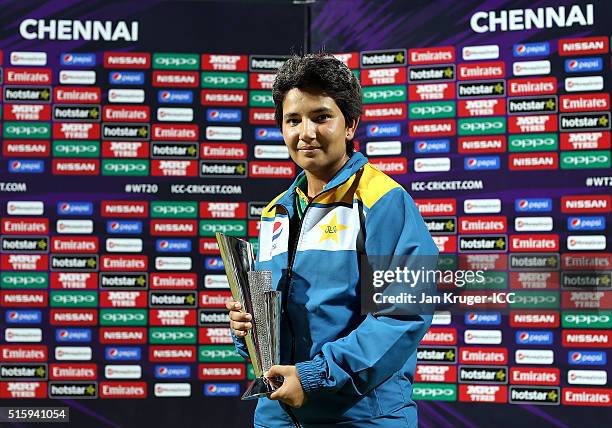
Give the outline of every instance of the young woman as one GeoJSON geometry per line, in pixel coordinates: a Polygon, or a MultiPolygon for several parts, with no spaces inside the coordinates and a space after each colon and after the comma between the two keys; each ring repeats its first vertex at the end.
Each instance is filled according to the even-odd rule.
{"type": "MultiPolygon", "coordinates": [[[[438,251],[412,199],[400,185],[370,164],[362,154],[353,150],[353,140],[362,110],[361,88],[355,76],[342,62],[327,54],[313,54],[289,59],[280,69],[273,87],[276,120],[293,161],[303,169],[289,189],[277,197],[262,211],[257,270],[272,270],[274,288],[283,292],[283,312],[281,328],[281,365],[273,366],[265,376],[285,378],[282,386],[267,398],[259,400],[254,419],[255,427],[313,426],[417,427],[416,405],[411,398],[417,345],[431,324],[431,315],[404,317],[362,315],[360,304],[360,255],[437,255],[438,251]]],[[[251,315],[242,312],[240,302],[228,301],[231,327],[237,349],[246,356],[246,347],[243,339],[251,325],[251,315]]]]}

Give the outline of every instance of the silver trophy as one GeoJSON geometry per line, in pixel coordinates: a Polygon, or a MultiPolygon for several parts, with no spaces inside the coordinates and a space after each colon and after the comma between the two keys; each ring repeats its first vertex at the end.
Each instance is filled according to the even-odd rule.
{"type": "Polygon", "coordinates": [[[244,311],[252,315],[252,327],[247,334],[245,340],[256,378],[242,395],[243,400],[258,398],[270,394],[282,383],[282,379],[269,380],[262,375],[272,366],[280,363],[280,327],[281,305],[281,292],[272,290],[272,278],[271,271],[256,271],[254,254],[252,244],[241,239],[220,233],[215,233],[224,264],[233,299],[243,304],[244,311]]]}

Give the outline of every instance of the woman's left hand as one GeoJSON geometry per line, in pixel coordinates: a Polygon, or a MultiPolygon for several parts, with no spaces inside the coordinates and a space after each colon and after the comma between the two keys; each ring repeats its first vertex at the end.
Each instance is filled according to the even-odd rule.
{"type": "Polygon", "coordinates": [[[281,376],[283,380],[282,386],[268,396],[272,400],[279,400],[294,408],[299,408],[306,402],[307,398],[302,386],[297,369],[294,365],[273,365],[264,375],[264,376],[274,382],[273,378],[281,376]]]}

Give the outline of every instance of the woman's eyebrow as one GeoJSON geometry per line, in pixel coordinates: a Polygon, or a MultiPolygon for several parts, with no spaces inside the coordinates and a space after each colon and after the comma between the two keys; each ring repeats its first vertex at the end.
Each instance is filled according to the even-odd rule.
{"type": "MultiPolygon", "coordinates": [[[[327,107],[321,107],[310,111],[309,114],[326,113],[331,113],[334,111],[333,110],[327,107]]],[[[299,113],[295,112],[289,112],[283,115],[284,118],[288,118],[294,116],[299,116],[299,113]]]]}

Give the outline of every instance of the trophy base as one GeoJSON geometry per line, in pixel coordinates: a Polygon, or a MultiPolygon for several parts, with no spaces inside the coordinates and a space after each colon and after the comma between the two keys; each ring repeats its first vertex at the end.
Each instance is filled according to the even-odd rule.
{"type": "Polygon", "coordinates": [[[273,386],[272,383],[265,378],[261,377],[254,380],[248,387],[244,394],[242,395],[241,400],[251,400],[260,398],[265,397],[273,392],[278,388],[273,386]]]}

